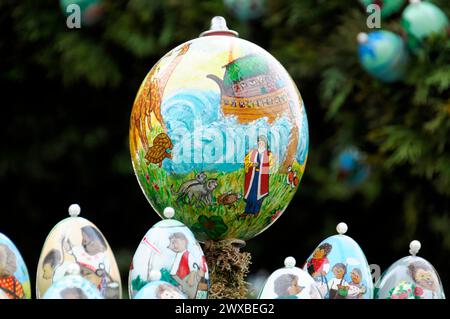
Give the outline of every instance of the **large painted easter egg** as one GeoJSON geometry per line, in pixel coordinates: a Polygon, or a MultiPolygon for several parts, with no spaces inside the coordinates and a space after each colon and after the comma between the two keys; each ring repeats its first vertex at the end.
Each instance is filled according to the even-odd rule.
{"type": "Polygon", "coordinates": [[[29,275],[26,265],[18,249],[10,239],[1,233],[0,234],[0,299],[31,299],[31,291],[29,275]]]}
{"type": "Polygon", "coordinates": [[[163,215],[167,218],[155,224],[145,235],[139,245],[134,255],[129,275],[129,294],[133,299],[141,289],[150,282],[155,281],[164,281],[178,289],[190,299],[206,299],[208,294],[209,276],[207,264],[202,249],[191,231],[184,224],[172,218],[174,213],[173,209],[166,208],[163,215]],[[153,278],[155,273],[160,276],[156,279],[153,278]]]}
{"type": "Polygon", "coordinates": [[[277,270],[271,274],[264,286],[258,299],[322,299],[322,296],[313,278],[305,271],[295,266],[296,262],[292,256],[285,259],[285,267],[277,270]]]}
{"type": "Polygon", "coordinates": [[[375,296],[378,299],[445,299],[444,289],[438,274],[434,267],[426,260],[420,257],[416,256],[421,244],[417,241],[412,241],[410,247],[410,251],[411,255],[403,258],[397,261],[387,269],[376,283],[375,296]]]}
{"type": "Polygon", "coordinates": [[[401,37],[392,32],[380,30],[381,31],[375,31],[368,34],[364,33],[360,33],[358,36],[359,48],[359,57],[360,63],[365,70],[374,77],[380,80],[388,83],[397,81],[402,79],[406,71],[409,60],[409,56],[407,50],[406,45],[401,37]]]}
{"type": "Polygon", "coordinates": [[[173,206],[176,212],[175,218],[193,230],[198,240],[250,239],[268,228],[285,210],[297,190],[305,168],[308,150],[308,123],[302,99],[292,79],[279,62],[266,51],[252,43],[238,38],[223,25],[224,21],[217,17],[212,22],[212,30],[204,32],[203,36],[183,44],[166,54],[149,72],[139,90],[132,110],[130,132],[130,147],[133,166],[141,188],[152,206],[160,215],[165,207],[173,206]]]}
{"type": "Polygon", "coordinates": [[[120,275],[114,255],[106,239],[97,227],[91,222],[83,218],[78,216],[80,212],[80,207],[75,204],[69,207],[69,212],[70,216],[57,224],[50,232],[43,246],[38,265],[36,284],[36,294],[38,299],[42,298],[49,287],[69,274],[70,270],[74,263],[80,267],[80,276],[88,280],[94,284],[105,299],[120,299],[122,291],[120,275]]]}
{"type": "Polygon", "coordinates": [[[340,223],[337,228],[339,234],[329,237],[320,243],[308,259],[303,268],[306,271],[314,278],[318,287],[325,299],[373,299],[373,284],[370,269],[364,253],[356,242],[348,236],[344,235],[347,230],[347,225],[344,223],[340,223]]]}

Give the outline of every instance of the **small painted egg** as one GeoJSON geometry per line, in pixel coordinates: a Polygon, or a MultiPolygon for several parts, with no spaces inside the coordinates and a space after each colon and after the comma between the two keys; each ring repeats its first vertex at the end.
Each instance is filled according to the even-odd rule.
{"type": "Polygon", "coordinates": [[[320,243],[308,259],[303,269],[309,273],[314,279],[324,299],[373,299],[373,284],[369,266],[365,256],[359,245],[351,238],[345,235],[347,228],[346,223],[340,223],[337,228],[339,234],[329,237],[320,243]]]}
{"type": "Polygon", "coordinates": [[[24,261],[20,253],[12,241],[0,232],[0,299],[31,299],[31,294],[30,281],[28,271],[24,261]]]}
{"type": "Polygon", "coordinates": [[[78,264],[74,263],[70,267],[76,267],[78,272],[73,272],[73,270],[66,276],[51,285],[47,290],[41,299],[104,299],[101,293],[93,283],[86,279],[80,276],[80,268],[78,264]]]}
{"type": "Polygon", "coordinates": [[[134,298],[138,292],[152,280],[151,274],[157,272],[161,276],[161,281],[166,282],[176,287],[180,290],[190,299],[206,299],[208,294],[209,280],[209,274],[206,259],[200,246],[190,229],[180,222],[176,220],[172,219],[174,212],[172,208],[165,208],[164,213],[165,217],[168,218],[157,223],[149,230],[143,238],[136,251],[130,268],[129,283],[129,293],[131,298],[134,298]]]}
{"type": "Polygon", "coordinates": [[[122,291],[120,275],[117,264],[112,251],[106,239],[97,227],[91,222],[83,218],[78,216],[80,212],[80,207],[75,204],[69,207],[69,213],[71,217],[66,218],[60,222],[52,229],[47,238],[42,249],[38,265],[36,284],[36,294],[38,299],[42,298],[49,287],[63,278],[67,275],[71,266],[75,263],[80,267],[80,276],[92,282],[97,288],[105,299],[120,299],[122,291]]]}
{"type": "Polygon", "coordinates": [[[187,299],[187,297],[180,289],[166,281],[161,281],[161,273],[156,271],[152,271],[150,275],[150,282],[145,285],[134,297],[134,299],[187,299]]]}
{"type": "Polygon", "coordinates": [[[434,267],[426,260],[420,257],[416,256],[420,248],[420,243],[417,241],[412,241],[410,247],[410,251],[411,255],[398,260],[387,269],[376,283],[376,289],[375,297],[378,299],[445,299],[445,296],[442,284],[438,274],[434,267]]]}
{"type": "Polygon", "coordinates": [[[285,259],[285,267],[277,270],[271,274],[264,286],[258,299],[323,299],[322,295],[317,286],[315,281],[308,273],[297,267],[295,267],[296,261],[292,256],[285,259]]]}

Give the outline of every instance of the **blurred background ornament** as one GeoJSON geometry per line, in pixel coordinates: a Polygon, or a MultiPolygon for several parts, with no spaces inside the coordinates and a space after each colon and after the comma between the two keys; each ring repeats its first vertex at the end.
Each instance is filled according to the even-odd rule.
{"type": "Polygon", "coordinates": [[[445,299],[444,290],[439,275],[433,266],[426,260],[420,257],[416,256],[421,248],[420,242],[415,240],[410,243],[410,256],[402,258],[394,263],[387,269],[376,283],[375,296],[378,299],[445,299]]]}
{"type": "Polygon", "coordinates": [[[323,299],[314,279],[305,271],[295,266],[297,261],[292,257],[287,257],[284,262],[285,267],[277,270],[270,275],[265,284],[258,299],[323,299]]]}
{"type": "Polygon", "coordinates": [[[267,218],[284,212],[299,186],[307,160],[309,137],[307,116],[299,91],[287,72],[276,59],[263,49],[252,43],[238,38],[237,33],[227,28],[225,18],[215,16],[211,23],[211,29],[202,33],[200,37],[182,44],[167,54],[153,67],[144,80],[138,92],[131,115],[130,135],[130,149],[133,167],[140,186],[151,205],[161,217],[164,207],[173,206],[175,210],[175,218],[191,229],[199,241],[231,239],[248,240],[268,228],[277,218],[267,218]],[[295,182],[285,183],[289,174],[296,174],[295,182]]]}
{"type": "Polygon", "coordinates": [[[64,278],[73,267],[74,264],[79,265],[81,277],[91,281],[105,299],[120,299],[122,292],[120,275],[114,255],[106,239],[97,227],[91,222],[79,216],[81,210],[79,205],[74,204],[69,207],[69,217],[59,222],[51,231],[47,237],[42,249],[38,265],[36,283],[37,299],[41,299],[50,286],[64,278]]]}
{"type": "Polygon", "coordinates": [[[359,45],[358,50],[360,63],[365,70],[374,77],[384,82],[390,83],[398,81],[402,79],[408,66],[409,58],[405,43],[401,37],[389,31],[380,30],[368,33],[360,33],[357,38],[359,45]]]}
{"type": "Polygon", "coordinates": [[[144,287],[148,288],[146,292],[142,293],[139,298],[146,299],[152,299],[157,298],[154,294],[157,284],[146,286],[153,281],[166,282],[171,286],[167,288],[175,287],[183,293],[183,298],[196,299],[206,299],[208,295],[209,279],[209,274],[206,259],[200,246],[190,229],[180,222],[176,220],[172,219],[175,213],[172,207],[167,207],[164,211],[164,215],[165,219],[153,225],[149,231],[145,234],[134,255],[130,269],[128,286],[130,298],[134,298],[144,287]]]}
{"type": "Polygon", "coordinates": [[[80,267],[77,263],[73,263],[67,266],[67,275],[52,284],[46,291],[42,298],[43,299],[104,299],[102,295],[94,284],[80,275],[80,267]]]}
{"type": "Polygon", "coordinates": [[[68,16],[72,13],[69,6],[71,5],[75,5],[79,6],[81,14],[81,22],[82,26],[92,26],[96,24],[101,18],[103,14],[103,5],[102,0],[60,0],[60,7],[64,14],[68,16]]]}
{"type": "Polygon", "coordinates": [[[31,290],[28,270],[24,261],[19,251],[12,241],[2,233],[0,233],[0,299],[31,299],[31,290]]]}
{"type": "Polygon", "coordinates": [[[445,13],[437,6],[430,2],[418,0],[410,0],[410,3],[403,12],[402,17],[401,24],[407,36],[407,43],[409,48],[413,51],[417,51],[420,47],[423,40],[430,36],[431,36],[441,33],[446,33],[449,29],[449,20],[445,13]]]}
{"type": "Polygon", "coordinates": [[[360,0],[361,3],[366,9],[368,5],[374,4],[379,6],[381,10],[381,17],[383,18],[387,18],[399,12],[403,7],[406,4],[407,0],[360,0]]]}
{"type": "Polygon", "coordinates": [[[245,22],[258,19],[262,17],[266,13],[267,9],[267,0],[224,0],[224,3],[227,8],[232,14],[237,19],[245,22]]]}
{"type": "Polygon", "coordinates": [[[350,187],[356,187],[362,184],[368,177],[370,172],[370,168],[366,161],[366,155],[360,151],[357,147],[353,146],[348,146],[340,151],[332,164],[334,172],[337,176],[337,180],[341,182],[350,187]]]}
{"type": "Polygon", "coordinates": [[[313,277],[324,299],[373,299],[373,284],[369,265],[365,256],[359,245],[350,237],[345,235],[348,229],[346,223],[339,223],[336,228],[339,235],[329,237],[320,243],[308,259],[303,268],[306,271],[313,277]]]}

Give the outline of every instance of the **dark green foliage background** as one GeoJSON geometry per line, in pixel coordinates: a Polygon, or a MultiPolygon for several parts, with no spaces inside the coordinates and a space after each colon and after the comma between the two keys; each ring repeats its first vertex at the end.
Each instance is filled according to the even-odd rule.
{"type": "MultiPolygon", "coordinates": [[[[139,85],[154,63],[173,47],[195,37],[208,27],[211,16],[223,15],[240,36],[258,44],[273,54],[286,68],[297,83],[305,101],[310,125],[310,155],[301,187],[284,216],[263,234],[249,241],[246,249],[253,254],[252,272],[262,269],[272,271],[281,266],[284,258],[292,254],[300,265],[321,240],[335,233],[335,224],[342,220],[349,224],[349,234],[361,245],[370,263],[377,263],[384,269],[408,252],[409,240],[419,239],[423,246],[420,254],[434,264],[448,290],[450,260],[450,155],[448,138],[450,130],[450,41],[448,37],[435,37],[427,41],[422,52],[413,59],[404,83],[386,85],[372,78],[359,67],[355,37],[359,31],[367,31],[365,13],[357,1],[327,0],[269,1],[267,16],[247,25],[232,18],[220,1],[171,0],[163,1],[142,0],[106,1],[104,18],[96,27],[68,30],[57,1],[3,0],[0,4],[0,21],[1,147],[0,151],[1,211],[0,231],[9,236],[19,247],[29,267],[33,286],[36,266],[46,235],[59,220],[67,216],[67,206],[76,201],[82,206],[82,215],[92,221],[103,231],[114,251],[122,271],[122,280],[125,285],[131,257],[146,230],[159,219],[145,199],[133,175],[127,142],[130,111],[139,85]],[[337,180],[330,161],[339,147],[355,144],[367,153],[373,173],[359,189],[349,189],[337,180]]],[[[383,28],[401,33],[399,15],[383,23],[383,28]]],[[[446,13],[450,16],[450,3],[446,0],[434,0],[446,13]]]]}

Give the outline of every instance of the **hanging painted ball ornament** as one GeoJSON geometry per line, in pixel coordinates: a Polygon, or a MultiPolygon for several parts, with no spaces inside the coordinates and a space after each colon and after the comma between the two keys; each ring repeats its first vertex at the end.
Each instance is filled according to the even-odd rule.
{"type": "Polygon", "coordinates": [[[171,206],[175,209],[175,218],[189,227],[200,241],[230,239],[248,240],[265,230],[284,212],[299,186],[305,168],[308,150],[308,124],[305,110],[301,96],[291,77],[276,59],[263,49],[250,42],[238,38],[237,33],[228,29],[223,17],[214,17],[210,31],[205,32],[198,38],[182,44],[164,56],[151,70],[140,87],[132,110],[130,130],[130,148],[133,166],[140,186],[152,206],[162,217],[164,207],[171,206]]]}
{"type": "Polygon", "coordinates": [[[344,149],[338,153],[333,165],[337,175],[337,180],[341,182],[350,187],[356,187],[362,184],[368,177],[370,172],[370,168],[366,162],[366,156],[357,147],[351,146],[344,149]]]}
{"type": "Polygon", "coordinates": [[[292,257],[287,257],[284,262],[285,267],[277,270],[271,274],[264,286],[258,299],[323,299],[321,294],[313,278],[305,271],[295,266],[297,261],[292,257]]]}
{"type": "Polygon", "coordinates": [[[348,229],[346,223],[339,223],[337,226],[338,235],[331,236],[321,242],[308,259],[303,269],[309,273],[314,279],[324,299],[373,299],[373,284],[370,269],[368,263],[364,254],[360,247],[352,238],[345,235],[348,229]]]}
{"type": "Polygon", "coordinates": [[[365,70],[374,77],[384,82],[391,83],[402,79],[406,71],[409,61],[409,57],[406,46],[402,38],[394,33],[382,30],[369,33],[360,33],[357,38],[359,45],[358,50],[360,63],[365,70]]]}
{"type": "Polygon", "coordinates": [[[17,248],[11,240],[0,232],[0,299],[31,299],[31,292],[29,274],[23,258],[17,248]]]}
{"type": "Polygon", "coordinates": [[[411,0],[410,3],[403,12],[401,23],[403,28],[406,33],[408,46],[411,50],[416,51],[420,48],[422,41],[426,38],[435,34],[444,33],[448,31],[450,26],[448,17],[446,15],[442,10],[431,2],[416,0],[411,0]]]}
{"type": "Polygon", "coordinates": [[[97,23],[101,18],[103,14],[103,7],[102,0],[60,0],[60,7],[64,14],[68,16],[74,14],[78,11],[78,7],[81,15],[81,26],[91,26],[97,23]]]}
{"type": "Polygon", "coordinates": [[[36,288],[36,294],[38,299],[42,298],[51,285],[64,278],[69,271],[73,269],[73,264],[80,266],[80,275],[94,284],[105,299],[120,299],[122,291],[120,275],[114,255],[106,239],[97,227],[89,221],[79,216],[81,210],[79,205],[74,204],[69,207],[69,217],[59,222],[51,231],[47,237],[42,249],[37,269],[36,288]]]}
{"type": "Polygon", "coordinates": [[[410,256],[405,257],[397,261],[387,269],[376,283],[375,296],[378,299],[445,299],[445,296],[442,284],[438,274],[434,267],[426,260],[420,257],[416,256],[422,246],[419,241],[415,240],[410,243],[410,256]]]}
{"type": "Polygon", "coordinates": [[[381,13],[381,17],[383,18],[387,18],[399,12],[403,7],[406,4],[407,0],[360,0],[361,4],[366,8],[370,5],[377,5],[380,7],[381,13]]]}
{"type": "Polygon", "coordinates": [[[242,21],[249,21],[258,19],[262,17],[265,13],[267,9],[267,0],[224,0],[224,3],[227,8],[233,15],[233,16],[242,21]]]}
{"type": "Polygon", "coordinates": [[[80,275],[81,268],[77,263],[73,263],[67,266],[66,276],[55,282],[49,287],[41,299],[104,299],[100,292],[94,284],[80,275]]]}
{"type": "Polygon", "coordinates": [[[156,293],[158,289],[166,289],[168,294],[172,296],[180,295],[178,299],[206,299],[208,294],[209,280],[209,274],[206,259],[200,246],[193,234],[184,224],[172,218],[175,213],[173,208],[167,207],[164,211],[165,219],[155,224],[145,235],[139,245],[133,257],[129,275],[129,294],[131,298],[146,299],[158,299],[170,298],[164,294],[160,298],[156,293]],[[176,294],[178,290],[182,294],[176,294]]]}

